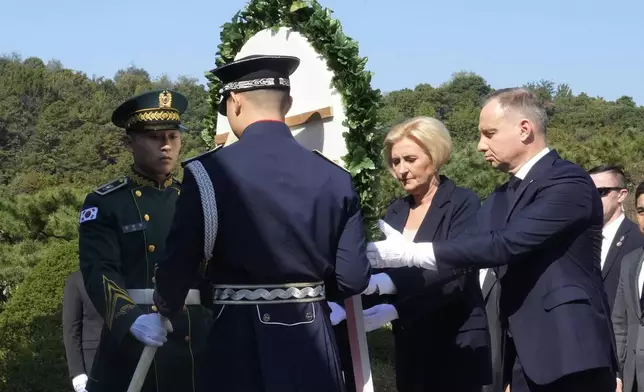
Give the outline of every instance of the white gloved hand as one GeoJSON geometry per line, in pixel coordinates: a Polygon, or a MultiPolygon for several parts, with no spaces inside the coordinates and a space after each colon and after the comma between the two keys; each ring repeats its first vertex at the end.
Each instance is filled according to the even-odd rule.
{"type": "Polygon", "coordinates": [[[367,256],[373,268],[384,268],[411,267],[415,266],[431,270],[437,270],[433,247],[432,243],[415,243],[410,241],[406,241],[402,235],[383,221],[379,220],[379,225],[382,232],[386,235],[387,239],[382,241],[372,242],[367,245],[367,256]]]}
{"type": "Polygon", "coordinates": [[[334,326],[338,324],[342,321],[346,319],[346,313],[345,309],[336,303],[334,302],[328,302],[329,307],[330,305],[331,311],[330,317],[332,324],[334,326]]]}
{"type": "Polygon", "coordinates": [[[367,309],[363,311],[365,331],[368,332],[378,329],[387,323],[392,321],[398,319],[399,315],[396,309],[393,305],[389,304],[380,304],[373,307],[367,309]]]}
{"type": "Polygon", "coordinates": [[[396,294],[397,290],[394,283],[389,276],[385,273],[379,273],[371,276],[368,287],[364,290],[362,294],[366,295],[370,295],[375,293],[378,295],[392,294],[396,294]]]}
{"type": "Polygon", "coordinates": [[[75,392],[86,392],[86,385],[88,380],[88,376],[85,374],[82,374],[75,376],[72,380],[73,387],[75,392]]]}
{"type": "Polygon", "coordinates": [[[130,331],[134,337],[146,345],[158,347],[162,346],[167,340],[167,333],[173,331],[170,321],[165,317],[158,313],[152,313],[139,316],[135,321],[130,328],[130,331]]]}

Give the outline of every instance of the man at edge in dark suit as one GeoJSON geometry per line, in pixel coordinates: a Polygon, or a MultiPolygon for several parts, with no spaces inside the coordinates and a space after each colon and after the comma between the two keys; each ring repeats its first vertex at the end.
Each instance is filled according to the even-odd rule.
{"type": "MultiPolygon", "coordinates": [[[[619,364],[619,372],[617,392],[644,392],[644,351],[641,344],[644,340],[644,298],[643,294],[644,278],[644,247],[639,247],[624,256],[622,263],[612,316],[619,364]]],[[[644,233],[644,181],[635,188],[635,201],[637,213],[638,229],[644,233]]]]}
{"type": "Polygon", "coordinates": [[[103,319],[93,305],[85,289],[83,278],[79,270],[69,275],[65,282],[63,298],[63,338],[69,373],[72,383],[75,392],[85,391],[87,381],[100,340],[103,323],[103,319]]]}
{"type": "Polygon", "coordinates": [[[623,204],[628,195],[624,171],[621,167],[614,165],[601,165],[588,171],[602,198],[604,222],[602,232],[601,263],[601,270],[603,282],[609,305],[612,311],[614,305],[620,273],[620,268],[623,257],[632,251],[644,245],[644,236],[638,230],[637,225],[625,216],[623,204]]]}
{"type": "MultiPolygon", "coordinates": [[[[447,274],[461,274],[476,268],[495,267],[500,280],[499,317],[502,323],[504,382],[510,384],[512,392],[545,391],[613,392],[616,386],[616,366],[615,345],[609,309],[601,278],[600,257],[603,216],[601,199],[589,175],[580,167],[561,158],[557,152],[548,148],[546,139],[547,115],[534,94],[526,88],[500,89],[488,97],[481,112],[479,125],[480,137],[478,148],[493,167],[512,175],[510,180],[498,188],[483,204],[470,231],[453,240],[434,243],[411,243],[393,238],[369,244],[368,253],[373,267],[417,266],[447,274]]],[[[394,230],[381,223],[386,235],[394,230]]]]}

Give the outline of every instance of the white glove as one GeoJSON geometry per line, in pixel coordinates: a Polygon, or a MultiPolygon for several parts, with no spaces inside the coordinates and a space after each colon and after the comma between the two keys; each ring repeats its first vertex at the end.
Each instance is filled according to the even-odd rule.
{"type": "Polygon", "coordinates": [[[380,304],[373,307],[367,309],[363,311],[365,330],[367,332],[375,330],[381,327],[387,323],[392,321],[398,319],[399,315],[396,309],[393,305],[389,304],[380,304]]]}
{"type": "Polygon", "coordinates": [[[338,324],[342,321],[346,319],[346,313],[345,309],[336,303],[334,302],[328,302],[329,307],[330,305],[331,311],[330,317],[332,324],[334,326],[338,324]]]}
{"type": "Polygon", "coordinates": [[[160,347],[167,341],[167,333],[173,331],[170,321],[165,317],[158,313],[152,313],[139,316],[135,321],[130,328],[130,331],[134,337],[146,345],[160,347]]]}
{"type": "Polygon", "coordinates": [[[88,376],[85,374],[82,374],[75,376],[72,380],[73,387],[75,392],[86,392],[85,388],[88,380],[88,376]]]}
{"type": "Polygon", "coordinates": [[[394,268],[407,266],[411,267],[415,266],[431,270],[437,270],[434,252],[432,243],[417,243],[406,241],[402,235],[383,221],[379,220],[379,225],[382,232],[386,235],[387,239],[382,241],[372,242],[367,245],[367,256],[372,266],[376,268],[394,268]]]}
{"type": "Polygon", "coordinates": [[[362,294],[366,295],[370,295],[375,293],[378,295],[392,294],[396,294],[397,290],[394,283],[389,276],[385,273],[380,273],[372,276],[371,275],[368,287],[364,290],[362,294]]]}

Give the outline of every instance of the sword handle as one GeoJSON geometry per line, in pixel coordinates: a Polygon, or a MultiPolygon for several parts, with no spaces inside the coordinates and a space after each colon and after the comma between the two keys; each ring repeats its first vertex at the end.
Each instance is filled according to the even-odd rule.
{"type": "Polygon", "coordinates": [[[151,346],[146,345],[143,350],[138,363],[131,381],[127,390],[127,392],[140,392],[152,362],[156,353],[157,347],[151,346]]]}

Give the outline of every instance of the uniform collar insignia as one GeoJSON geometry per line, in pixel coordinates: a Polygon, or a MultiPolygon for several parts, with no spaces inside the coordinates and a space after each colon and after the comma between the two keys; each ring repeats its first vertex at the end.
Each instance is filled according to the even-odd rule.
{"type": "Polygon", "coordinates": [[[131,176],[133,180],[137,183],[142,186],[147,186],[157,188],[162,190],[167,188],[174,183],[174,176],[170,175],[162,181],[158,181],[147,176],[138,171],[131,165],[131,176]]]}

